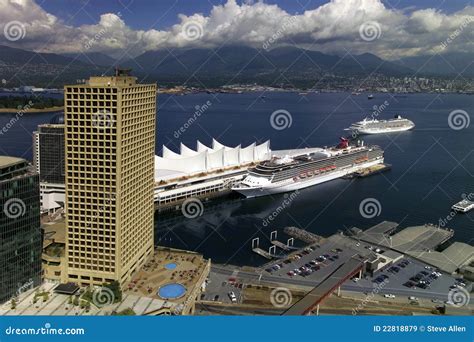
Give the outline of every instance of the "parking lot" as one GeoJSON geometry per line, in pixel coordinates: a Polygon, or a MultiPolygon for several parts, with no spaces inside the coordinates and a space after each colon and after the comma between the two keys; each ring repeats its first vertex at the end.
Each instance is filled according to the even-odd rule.
{"type": "Polygon", "coordinates": [[[244,282],[239,282],[236,277],[223,275],[215,273],[212,273],[210,277],[207,285],[206,290],[201,296],[201,300],[206,301],[211,301],[227,303],[232,303],[232,300],[229,294],[232,292],[235,294],[235,299],[234,303],[239,303],[241,300],[241,294],[242,290],[245,286],[244,282]]]}
{"type": "MultiPolygon", "coordinates": [[[[292,253],[285,258],[274,260],[261,268],[245,271],[229,266],[221,267],[221,272],[211,272],[206,292],[202,295],[201,300],[232,303],[229,293],[233,292],[236,297],[234,303],[241,303],[242,291],[247,284],[273,283],[282,286],[296,286],[310,289],[318,284],[353,256],[357,254],[367,256],[376,252],[382,255],[385,251],[343,236],[333,236],[320,245],[314,244],[303,249],[292,253]]],[[[367,294],[375,291],[382,295],[387,294],[394,295],[396,299],[390,296],[386,300],[398,300],[402,297],[413,297],[431,300],[435,303],[441,303],[447,301],[449,293],[454,284],[458,283],[454,277],[448,274],[443,274],[421,262],[405,257],[375,272],[373,276],[365,275],[359,280],[357,275],[343,284],[343,290],[367,294]]],[[[468,288],[471,284],[465,284],[468,288]]]]}
{"type": "Polygon", "coordinates": [[[442,273],[418,261],[408,258],[403,258],[404,264],[401,260],[393,266],[388,266],[381,270],[375,273],[373,277],[366,277],[356,282],[352,281],[353,284],[365,289],[372,287],[376,287],[384,281],[385,283],[380,293],[393,293],[398,294],[403,293],[426,298],[438,299],[443,301],[446,300],[449,292],[456,282],[456,279],[450,275],[442,273]]]}
{"type": "MultiPolygon", "coordinates": [[[[404,258],[379,270],[373,276],[365,275],[361,280],[355,279],[349,280],[341,287],[347,290],[367,293],[376,288],[379,293],[409,296],[414,296],[432,299],[436,302],[445,302],[448,298],[448,294],[454,286],[469,286],[466,282],[458,281],[452,276],[441,272],[421,262],[408,257],[404,258]],[[383,283],[383,286],[377,286],[383,283]]],[[[282,278],[300,279],[305,281],[312,280],[317,284],[355,254],[368,255],[375,251],[383,255],[384,250],[366,243],[360,243],[352,239],[338,237],[337,240],[328,241],[320,246],[313,245],[302,250],[287,259],[275,261],[264,268],[266,274],[282,278]]]]}

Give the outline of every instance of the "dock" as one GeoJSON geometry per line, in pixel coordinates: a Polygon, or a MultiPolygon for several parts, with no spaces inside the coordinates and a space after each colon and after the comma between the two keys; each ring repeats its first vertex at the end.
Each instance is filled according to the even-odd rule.
{"type": "Polygon", "coordinates": [[[286,251],[290,251],[291,249],[295,249],[297,248],[292,248],[289,246],[277,240],[272,240],[271,243],[276,246],[286,251]]]}
{"type": "Polygon", "coordinates": [[[274,258],[275,256],[265,251],[260,248],[256,247],[258,248],[253,248],[252,251],[256,253],[265,258],[270,260],[274,258]]]}

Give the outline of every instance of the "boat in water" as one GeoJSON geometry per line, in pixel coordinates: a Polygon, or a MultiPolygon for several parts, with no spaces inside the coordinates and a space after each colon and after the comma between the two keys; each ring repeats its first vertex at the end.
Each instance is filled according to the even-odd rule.
{"type": "Polygon", "coordinates": [[[405,118],[403,118],[399,115],[396,115],[393,119],[385,120],[370,119],[366,118],[364,120],[354,123],[350,127],[345,129],[357,134],[379,134],[396,132],[407,131],[412,129],[416,126],[413,122],[405,118]]]}
{"type": "Polygon", "coordinates": [[[459,202],[455,204],[452,206],[452,210],[456,211],[457,212],[466,213],[474,209],[474,202],[471,201],[467,199],[464,199],[459,202]]]}
{"type": "Polygon", "coordinates": [[[339,178],[374,165],[384,163],[384,151],[378,146],[364,146],[363,141],[352,146],[348,139],[342,137],[340,143],[335,147],[317,149],[309,153],[291,156],[287,155],[278,157],[274,156],[269,160],[259,163],[255,168],[249,169],[244,179],[231,189],[248,198],[293,191],[339,178]]]}
{"type": "Polygon", "coordinates": [[[371,94],[369,95],[368,96],[369,101],[370,100],[374,98],[374,96],[375,95],[371,94]]]}

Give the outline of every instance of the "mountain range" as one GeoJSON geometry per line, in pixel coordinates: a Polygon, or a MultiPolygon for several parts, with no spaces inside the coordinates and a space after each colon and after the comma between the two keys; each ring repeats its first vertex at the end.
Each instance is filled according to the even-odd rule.
{"type": "Polygon", "coordinates": [[[398,77],[415,75],[444,76],[455,76],[462,72],[463,77],[474,77],[472,54],[447,54],[439,56],[424,56],[403,58],[396,61],[386,61],[370,53],[340,56],[292,47],[280,47],[268,51],[244,46],[225,46],[218,49],[207,49],[201,48],[148,51],[132,59],[117,60],[105,54],[96,52],[71,54],[39,53],[0,45],[0,77],[6,80],[12,86],[31,84],[39,86],[58,86],[88,77],[93,74],[111,74],[115,65],[132,68],[135,76],[148,81],[157,81],[163,84],[183,84],[212,87],[227,84],[249,82],[272,85],[279,84],[310,85],[326,77],[339,78],[360,77],[372,74],[398,77]]]}

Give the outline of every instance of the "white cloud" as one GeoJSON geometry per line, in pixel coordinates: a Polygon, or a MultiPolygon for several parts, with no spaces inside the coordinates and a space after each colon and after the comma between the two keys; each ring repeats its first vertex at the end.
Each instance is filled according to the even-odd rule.
{"type": "Polygon", "coordinates": [[[25,37],[15,42],[9,41],[2,35],[0,39],[0,44],[40,51],[59,52],[100,51],[119,57],[125,52],[130,56],[135,56],[146,51],[164,48],[185,47],[215,47],[224,44],[244,44],[256,47],[260,47],[272,37],[278,36],[272,46],[295,44],[307,48],[332,53],[350,52],[355,53],[371,52],[385,58],[391,59],[412,55],[430,53],[456,30],[463,26],[462,32],[443,51],[456,51],[473,52],[474,33],[472,29],[474,17],[474,7],[468,6],[456,13],[449,14],[433,9],[414,10],[409,13],[387,7],[379,0],[334,0],[317,8],[305,11],[300,14],[292,16],[276,5],[265,4],[261,1],[247,1],[240,5],[234,0],[230,0],[224,5],[214,6],[209,14],[179,15],[178,23],[166,30],[133,30],[122,19],[120,13],[104,13],[97,24],[74,27],[67,24],[62,20],[46,12],[33,0],[1,0],[0,5],[0,33],[8,22],[15,20],[23,23],[26,30],[25,37]],[[359,29],[362,24],[369,21],[375,21],[380,25],[381,31],[380,38],[370,41],[361,40],[359,29]],[[188,36],[189,32],[198,33],[197,39],[188,36]],[[283,23],[291,23],[287,25],[282,28],[283,23]]]}

